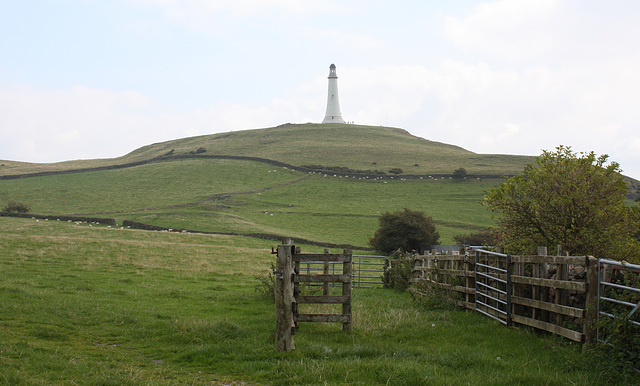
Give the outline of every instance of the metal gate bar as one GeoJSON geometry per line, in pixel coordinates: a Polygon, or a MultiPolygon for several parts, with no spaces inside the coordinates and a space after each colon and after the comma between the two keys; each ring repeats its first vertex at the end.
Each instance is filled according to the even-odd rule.
{"type": "MultiPolygon", "coordinates": [[[[607,259],[598,259],[598,297],[597,306],[598,310],[597,317],[599,319],[601,315],[614,319],[622,317],[619,315],[614,315],[603,310],[604,303],[610,303],[622,305],[632,309],[623,318],[634,325],[640,327],[640,322],[631,319],[640,307],[640,302],[634,303],[611,298],[604,295],[605,287],[614,288],[621,291],[627,291],[640,293],[640,289],[620,284],[607,282],[605,279],[605,265],[615,267],[626,268],[637,272],[640,271],[640,265],[631,264],[607,259]]],[[[610,345],[609,340],[612,336],[604,337],[598,327],[597,334],[597,341],[610,345]]],[[[634,371],[640,374],[640,368],[634,367],[634,371]]]]}
{"type": "Polygon", "coordinates": [[[511,256],[507,254],[503,254],[482,250],[476,250],[475,286],[476,294],[475,299],[476,305],[475,310],[504,324],[511,325],[511,271],[510,267],[511,263],[511,256]],[[495,265],[491,265],[491,261],[481,261],[481,254],[488,257],[489,255],[495,257],[495,265]],[[504,259],[505,268],[498,267],[500,260],[504,259]],[[504,299],[500,299],[499,295],[503,295],[504,299]],[[484,268],[484,272],[479,270],[484,268]]]}
{"type": "MultiPolygon", "coordinates": [[[[607,265],[614,267],[626,268],[636,270],[640,270],[640,265],[619,262],[619,261],[604,259],[598,259],[598,318],[601,315],[613,318],[618,317],[603,310],[603,302],[618,304],[632,308],[625,317],[629,321],[636,326],[640,326],[640,322],[638,322],[630,319],[640,307],[640,303],[632,303],[604,296],[605,287],[609,287],[624,291],[628,291],[640,293],[640,289],[619,284],[605,281],[605,271],[604,266],[607,265]]],[[[599,329],[598,332],[598,341],[603,341],[606,343],[609,339],[601,339],[599,329]]]]}
{"type": "MultiPolygon", "coordinates": [[[[367,261],[362,258],[382,259],[386,256],[364,255],[353,255],[353,258],[359,258],[353,261],[352,288],[379,288],[383,287],[383,278],[385,264],[383,262],[367,261]]],[[[324,271],[323,261],[307,261],[302,264],[307,274],[324,271]]],[[[336,274],[336,262],[330,262],[330,273],[336,274]]],[[[322,286],[322,284],[316,283],[305,283],[307,288],[322,286]]],[[[330,283],[330,287],[335,287],[337,283],[330,283]]],[[[338,270],[342,272],[341,262],[338,270]]]]}

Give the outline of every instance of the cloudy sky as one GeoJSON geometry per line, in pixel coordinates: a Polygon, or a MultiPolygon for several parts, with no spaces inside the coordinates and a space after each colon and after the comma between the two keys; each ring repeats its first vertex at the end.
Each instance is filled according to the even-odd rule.
{"type": "Polygon", "coordinates": [[[359,0],[0,0],[0,159],[34,162],[52,162],[75,159],[117,157],[150,143],[203,134],[269,127],[285,123],[320,122],[325,115],[328,65],[336,63],[343,119],[361,124],[401,127],[422,138],[458,145],[474,152],[535,155],[563,144],[577,151],[594,151],[620,163],[624,173],[640,180],[640,2],[635,0],[502,0],[491,1],[359,0]]]}

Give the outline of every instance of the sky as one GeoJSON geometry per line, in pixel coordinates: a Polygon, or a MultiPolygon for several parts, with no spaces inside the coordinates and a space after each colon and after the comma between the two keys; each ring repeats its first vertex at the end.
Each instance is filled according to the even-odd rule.
{"type": "Polygon", "coordinates": [[[322,122],[326,107],[329,64],[336,63],[342,118],[357,124],[399,127],[425,139],[457,145],[476,153],[536,155],[564,144],[574,150],[608,155],[619,164],[624,174],[640,180],[640,2],[635,0],[499,0],[493,1],[371,0],[0,0],[0,159],[44,163],[69,160],[119,157],[147,144],[199,135],[270,127],[285,123],[322,122]]]}

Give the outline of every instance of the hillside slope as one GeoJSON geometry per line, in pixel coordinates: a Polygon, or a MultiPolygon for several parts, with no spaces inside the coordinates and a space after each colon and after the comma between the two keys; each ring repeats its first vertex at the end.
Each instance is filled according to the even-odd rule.
{"type": "Polygon", "coordinates": [[[534,157],[522,156],[477,154],[456,146],[427,140],[412,135],[405,130],[387,127],[335,124],[285,124],[278,127],[213,134],[168,141],[145,146],[119,158],[70,161],[51,164],[37,164],[2,160],[0,175],[10,175],[108,166],[143,161],[170,154],[177,155],[197,153],[211,155],[225,155],[258,157],[278,161],[297,166],[318,165],[326,167],[343,167],[360,170],[377,170],[385,172],[394,168],[402,169],[403,174],[451,174],[455,169],[463,167],[471,174],[509,175],[518,173],[534,157]]]}

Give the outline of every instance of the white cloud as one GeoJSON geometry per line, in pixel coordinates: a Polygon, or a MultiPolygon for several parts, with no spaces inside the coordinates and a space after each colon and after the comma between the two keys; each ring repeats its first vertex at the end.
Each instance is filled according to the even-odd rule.
{"type": "Polygon", "coordinates": [[[443,28],[448,39],[465,52],[482,56],[486,60],[495,60],[502,65],[547,65],[552,66],[573,65],[589,62],[607,62],[634,57],[638,59],[638,51],[631,48],[636,45],[637,27],[637,20],[640,15],[640,3],[632,2],[610,2],[606,4],[592,1],[557,0],[499,0],[479,4],[469,13],[463,16],[449,16],[444,19],[443,28]]]}
{"type": "Polygon", "coordinates": [[[176,14],[191,15],[201,13],[229,12],[235,14],[243,15],[254,14],[263,14],[266,12],[284,12],[298,14],[307,14],[317,12],[325,12],[333,10],[340,7],[339,3],[327,0],[318,0],[313,2],[293,0],[217,0],[213,1],[209,0],[137,0],[138,3],[160,7],[176,14]]]}
{"type": "MultiPolygon", "coordinates": [[[[256,28],[260,25],[284,18],[293,19],[306,17],[312,15],[340,12],[348,7],[331,0],[302,1],[294,0],[147,0],[135,0],[137,4],[153,9],[159,9],[166,20],[176,25],[200,32],[230,35],[232,31],[256,28]]],[[[137,26],[144,30],[154,31],[158,34],[157,21],[150,24],[141,23],[137,26]]]]}
{"type": "MultiPolygon", "coordinates": [[[[22,85],[12,86],[0,84],[0,130],[3,140],[0,144],[0,159],[34,162],[50,162],[81,158],[94,158],[117,157],[144,145],[165,140],[219,132],[265,127],[293,121],[292,117],[313,117],[309,121],[317,122],[322,119],[323,108],[319,106],[315,112],[307,100],[294,96],[287,98],[275,98],[265,105],[249,105],[220,102],[208,108],[179,111],[164,108],[144,95],[131,91],[120,92],[76,86],[65,90],[56,90],[22,85]]],[[[303,88],[296,95],[308,95],[310,90],[303,88]]]]}
{"type": "Polygon", "coordinates": [[[463,49],[469,51],[475,51],[493,55],[501,59],[511,62],[518,62],[541,54],[549,50],[554,41],[553,12],[558,4],[558,0],[502,0],[494,2],[479,4],[472,13],[463,18],[455,17],[446,17],[445,22],[445,31],[450,40],[463,49]]]}
{"type": "Polygon", "coordinates": [[[179,122],[173,121],[164,114],[158,114],[149,110],[151,103],[145,96],[135,92],[120,92],[76,86],[65,90],[56,90],[23,85],[11,86],[0,84],[0,121],[2,121],[3,145],[0,145],[0,158],[40,162],[47,162],[78,158],[112,157],[118,155],[118,151],[132,150],[136,147],[148,143],[167,133],[180,127],[179,122]]]}
{"type": "Polygon", "coordinates": [[[379,50],[383,47],[392,44],[391,40],[375,38],[370,35],[350,32],[346,32],[340,29],[333,29],[313,28],[305,26],[296,29],[296,32],[302,34],[307,38],[314,42],[324,42],[326,47],[328,44],[332,50],[339,50],[345,52],[358,52],[369,53],[374,50],[379,50]]]}

